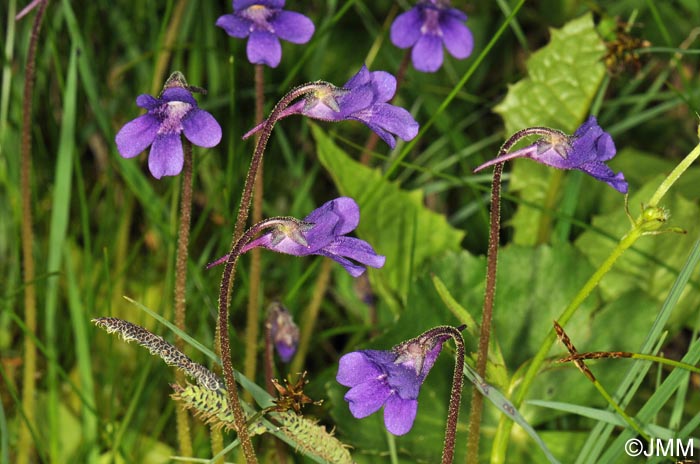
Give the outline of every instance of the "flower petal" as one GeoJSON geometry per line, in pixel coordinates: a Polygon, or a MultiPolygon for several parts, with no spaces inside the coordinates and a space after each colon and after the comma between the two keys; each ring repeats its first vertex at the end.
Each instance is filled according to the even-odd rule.
{"type": "Polygon", "coordinates": [[[421,29],[423,21],[419,9],[415,7],[395,18],[390,30],[390,38],[392,43],[399,48],[405,48],[412,47],[417,42],[421,35],[421,29]]]}
{"type": "Polygon", "coordinates": [[[230,36],[237,38],[244,38],[249,35],[251,27],[251,22],[234,14],[226,14],[219,17],[216,22],[215,25],[222,28],[230,36]]]}
{"type": "Polygon", "coordinates": [[[628,189],[628,184],[625,180],[622,172],[615,174],[613,170],[606,165],[600,162],[592,162],[581,165],[579,169],[597,179],[598,180],[606,183],[623,194],[627,193],[628,189]]]}
{"type": "Polygon", "coordinates": [[[366,356],[364,351],[358,351],[346,354],[340,358],[339,363],[338,372],[336,378],[337,382],[344,386],[353,387],[370,380],[375,379],[383,374],[382,370],[372,361],[366,356]]]}
{"type": "Polygon", "coordinates": [[[174,176],[180,173],[182,170],[184,159],[181,139],[179,133],[159,134],[155,139],[151,148],[148,160],[149,169],[155,178],[159,179],[164,176],[174,176]]]}
{"type": "Polygon", "coordinates": [[[462,59],[466,58],[472,53],[474,43],[472,33],[463,22],[449,15],[443,15],[440,20],[440,25],[443,35],[443,42],[449,53],[457,59],[462,59]]]}
{"type": "Polygon", "coordinates": [[[182,121],[183,131],[188,140],[197,146],[206,147],[211,147],[215,146],[220,142],[222,135],[222,130],[219,124],[211,114],[203,110],[196,108],[192,108],[182,121]]]}
{"type": "Polygon", "coordinates": [[[183,102],[195,107],[197,106],[197,102],[194,98],[189,90],[181,87],[171,87],[164,90],[160,98],[164,102],[183,102]]]}
{"type": "Polygon", "coordinates": [[[324,221],[333,220],[335,224],[333,231],[334,235],[343,235],[352,231],[358,226],[360,217],[359,207],[353,198],[347,197],[340,197],[325,203],[320,207],[316,209],[304,218],[304,222],[317,223],[324,221]]]}
{"type": "Polygon", "coordinates": [[[130,158],[136,156],[152,144],[157,134],[160,124],[157,118],[151,114],[147,113],[125,124],[116,135],[115,140],[120,155],[125,158],[130,158]]]}
{"type": "Polygon", "coordinates": [[[434,35],[423,35],[412,49],[412,61],[416,70],[424,72],[435,72],[440,68],[443,62],[443,57],[442,42],[438,36],[434,35]]]}
{"type": "Polygon", "coordinates": [[[295,12],[281,10],[271,22],[275,30],[275,34],[281,39],[297,44],[303,44],[309,41],[313,34],[315,29],[313,22],[309,18],[302,14],[295,12]]]}
{"type": "Polygon", "coordinates": [[[385,381],[373,379],[366,382],[360,383],[349,390],[343,398],[349,403],[349,408],[353,416],[358,419],[366,417],[380,409],[384,403],[391,395],[391,390],[385,381]]]}
{"type": "Polygon", "coordinates": [[[234,11],[239,11],[247,8],[254,5],[258,5],[263,6],[269,9],[279,9],[283,8],[285,4],[285,0],[233,0],[233,7],[234,11]]]}
{"type": "Polygon", "coordinates": [[[376,102],[382,103],[390,100],[395,95],[397,83],[395,77],[390,73],[383,71],[376,71],[371,73],[372,79],[372,87],[376,95],[376,102]]]}
{"type": "Polygon", "coordinates": [[[315,254],[325,256],[333,260],[342,265],[347,272],[353,277],[356,278],[363,274],[366,270],[366,267],[356,264],[349,260],[341,256],[331,253],[327,252],[326,250],[322,249],[315,254]]]}
{"type": "Polygon", "coordinates": [[[414,422],[417,412],[418,401],[414,399],[404,400],[397,394],[393,394],[387,399],[384,411],[384,422],[388,431],[394,435],[400,436],[405,434],[410,431],[414,422]]]}
{"type": "Polygon", "coordinates": [[[384,103],[375,105],[370,120],[371,123],[377,125],[390,132],[396,135],[404,141],[412,140],[417,134],[419,129],[419,125],[408,111],[403,108],[389,104],[384,103]]]}
{"type": "Polygon", "coordinates": [[[367,65],[363,65],[359,71],[352,77],[346,82],[343,88],[348,89],[352,89],[370,83],[371,79],[371,74],[366,66],[367,65]]]}
{"type": "Polygon", "coordinates": [[[370,83],[351,89],[347,94],[340,96],[338,100],[340,108],[340,112],[331,112],[336,117],[326,120],[340,120],[348,118],[352,114],[360,111],[366,109],[371,106],[375,99],[375,93],[370,83]]]}
{"type": "Polygon", "coordinates": [[[385,264],[386,256],[378,255],[370,244],[363,240],[353,237],[339,236],[330,245],[326,246],[323,250],[329,253],[351,259],[367,266],[376,268],[380,268],[385,264]]]}
{"type": "Polygon", "coordinates": [[[278,66],[281,59],[281,46],[277,37],[269,32],[259,30],[251,32],[247,44],[247,56],[250,62],[254,64],[265,64],[273,69],[278,66]]]}
{"type": "Polygon", "coordinates": [[[136,100],[137,106],[145,109],[152,110],[161,104],[159,100],[150,95],[146,94],[143,94],[138,96],[136,100]]]}

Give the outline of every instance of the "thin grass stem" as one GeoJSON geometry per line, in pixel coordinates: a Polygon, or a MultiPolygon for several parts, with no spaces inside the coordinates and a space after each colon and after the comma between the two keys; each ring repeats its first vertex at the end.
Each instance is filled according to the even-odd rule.
{"type": "Polygon", "coordinates": [[[23,262],[25,323],[27,330],[24,340],[24,358],[22,404],[25,420],[20,422],[18,445],[17,464],[25,464],[29,462],[32,449],[32,436],[29,426],[35,423],[35,404],[34,400],[36,387],[36,347],[33,341],[37,327],[35,272],[35,264],[33,255],[34,239],[33,225],[31,176],[32,170],[32,150],[31,139],[33,94],[36,71],[35,65],[39,35],[48,0],[39,3],[30,36],[24,81],[22,119],[21,146],[20,186],[22,211],[21,230],[23,262]]]}

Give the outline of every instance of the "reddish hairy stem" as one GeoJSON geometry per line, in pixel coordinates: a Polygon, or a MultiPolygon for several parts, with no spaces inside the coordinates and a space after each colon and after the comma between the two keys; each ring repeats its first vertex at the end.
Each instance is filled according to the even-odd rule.
{"type": "Polygon", "coordinates": [[[34,401],[36,380],[36,347],[33,341],[37,327],[35,277],[35,265],[33,255],[33,246],[34,240],[31,204],[31,187],[32,155],[31,138],[33,93],[36,70],[35,65],[38,42],[41,25],[48,4],[48,0],[39,3],[31,32],[25,70],[23,98],[23,110],[21,140],[20,189],[22,211],[21,234],[23,265],[25,323],[27,331],[24,340],[24,358],[22,404],[25,421],[20,422],[17,463],[27,463],[32,449],[31,443],[32,437],[29,427],[35,423],[35,405],[34,401]]]}
{"type": "MultiPolygon", "coordinates": [[[[491,195],[490,230],[487,257],[487,269],[484,301],[478,348],[477,367],[477,373],[484,379],[488,358],[488,351],[496,286],[498,251],[500,236],[500,198],[501,176],[504,163],[498,162],[494,167],[491,195]]],[[[475,388],[472,394],[472,402],[469,423],[469,435],[467,447],[467,462],[478,462],[478,449],[480,434],[480,425],[483,406],[483,395],[475,388]]],[[[499,157],[505,154],[520,140],[531,135],[541,135],[546,136],[560,132],[544,127],[533,127],[516,132],[502,145],[497,155],[499,157]]]]}
{"type": "MultiPolygon", "coordinates": [[[[183,140],[184,152],[184,162],[182,174],[182,186],[180,210],[180,217],[176,256],[175,284],[174,293],[174,313],[175,325],[184,332],[186,327],[186,285],[188,252],[191,218],[192,192],[192,173],[193,169],[192,144],[187,140],[183,140]]],[[[181,454],[187,457],[193,455],[192,443],[191,439],[188,414],[184,407],[178,407],[176,417],[178,440],[181,454]]],[[[181,385],[185,382],[185,374],[180,370],[176,370],[176,382],[181,385]]],[[[175,346],[184,352],[184,340],[176,336],[175,346]]]]}

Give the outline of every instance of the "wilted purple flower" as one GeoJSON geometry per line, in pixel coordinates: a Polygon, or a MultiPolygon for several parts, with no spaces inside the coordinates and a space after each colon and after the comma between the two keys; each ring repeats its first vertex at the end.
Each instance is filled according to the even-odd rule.
{"type": "MultiPolygon", "coordinates": [[[[370,244],[360,239],[344,236],[357,227],[360,215],[357,203],[350,197],[341,197],[330,201],[311,212],[302,222],[291,219],[284,221],[274,230],[254,239],[243,247],[241,253],[257,247],[262,247],[278,252],[297,256],[320,255],[328,257],[339,263],[355,278],[365,271],[365,266],[379,268],[384,265],[385,257],[377,254],[370,244]]],[[[207,266],[211,267],[222,263],[229,259],[227,254],[207,266]]]]}
{"type": "Polygon", "coordinates": [[[407,48],[412,47],[412,62],[416,69],[423,72],[433,72],[439,69],[443,62],[443,43],[451,55],[458,59],[464,59],[472,53],[473,47],[473,35],[464,23],[468,17],[461,11],[451,7],[449,0],[420,0],[413,8],[397,17],[391,26],[390,37],[393,44],[400,48],[407,48]]]}
{"type": "MultiPolygon", "coordinates": [[[[325,83],[318,83],[318,90],[288,107],[281,112],[279,119],[295,114],[299,114],[316,119],[327,121],[339,121],[351,119],[362,122],[375,132],[392,148],[397,144],[394,135],[406,141],[413,139],[418,133],[419,125],[406,109],[387,103],[396,93],[396,80],[394,76],[384,71],[370,72],[364,64],[360,71],[355,75],[341,88],[325,83]]],[[[262,128],[262,123],[245,134],[245,139],[262,128]]]]}
{"type": "Polygon", "coordinates": [[[419,390],[428,373],[434,364],[441,350],[443,343],[450,337],[442,335],[429,337],[420,336],[396,346],[391,351],[363,350],[346,354],[340,360],[336,380],[342,385],[351,387],[344,397],[353,416],[359,419],[369,416],[384,406],[384,422],[388,431],[395,435],[402,435],[411,430],[417,411],[419,390]]]}
{"type": "Polygon", "coordinates": [[[117,134],[115,140],[120,155],[125,158],[133,158],[151,145],[148,161],[149,169],[153,176],[159,179],[163,176],[175,176],[182,171],[184,157],[180,132],[184,133],[185,137],[193,144],[204,147],[214,147],[220,142],[222,134],[221,127],[211,114],[200,109],[180,73],[176,73],[169,78],[165,88],[158,99],[146,94],[139,95],[136,100],[138,106],[149,111],[145,114],[140,116],[124,125],[117,134]]]}
{"type": "Polygon", "coordinates": [[[606,183],[621,193],[627,193],[628,185],[622,172],[616,173],[604,163],[615,156],[616,150],[612,137],[599,126],[595,117],[591,116],[586,122],[577,129],[573,136],[567,136],[560,132],[552,130],[550,135],[525,148],[495,158],[481,165],[473,171],[476,172],[489,166],[515,158],[529,158],[546,165],[561,169],[575,169],[585,172],[598,180],[606,183]]]}
{"type": "Polygon", "coordinates": [[[283,362],[288,363],[296,352],[299,340],[299,328],[294,322],[291,315],[287,309],[279,303],[276,302],[271,304],[268,310],[268,323],[270,331],[270,336],[280,358],[283,362]]]}
{"type": "Polygon", "coordinates": [[[279,65],[281,58],[281,47],[279,38],[297,44],[303,44],[309,41],[314,32],[314,26],[311,20],[302,14],[283,10],[285,0],[233,0],[233,14],[220,15],[215,24],[224,29],[228,35],[237,38],[249,38],[247,44],[247,57],[252,64],[264,64],[273,68],[279,65]]]}

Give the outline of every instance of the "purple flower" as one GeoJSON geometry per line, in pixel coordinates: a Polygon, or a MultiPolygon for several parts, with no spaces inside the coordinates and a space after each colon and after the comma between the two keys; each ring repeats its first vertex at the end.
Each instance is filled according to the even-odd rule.
{"type": "Polygon", "coordinates": [[[428,373],[437,359],[443,344],[450,336],[426,337],[420,336],[394,347],[391,351],[363,350],[346,354],[340,360],[336,380],[342,385],[351,387],[344,398],[349,404],[349,408],[353,416],[359,419],[369,416],[384,406],[384,422],[388,431],[395,435],[405,435],[412,427],[417,411],[419,390],[428,373]]]}
{"type": "Polygon", "coordinates": [[[117,134],[115,140],[120,155],[125,158],[133,158],[151,145],[148,161],[150,171],[158,180],[163,176],[175,176],[182,171],[184,157],[180,133],[184,132],[185,137],[193,144],[204,147],[214,147],[220,142],[222,134],[221,127],[211,114],[198,108],[197,103],[188,89],[178,84],[183,81],[174,84],[171,76],[165,89],[158,99],[144,93],[136,98],[136,102],[139,107],[147,109],[147,113],[125,124],[117,134]]]}
{"type": "Polygon", "coordinates": [[[412,9],[398,16],[391,26],[390,35],[393,44],[402,49],[412,47],[412,62],[416,69],[423,72],[435,72],[440,68],[443,62],[443,43],[451,55],[458,59],[466,59],[473,51],[473,35],[464,23],[468,17],[463,12],[450,6],[449,0],[420,0],[412,9]]]}
{"type": "Polygon", "coordinates": [[[309,41],[314,32],[314,26],[310,19],[302,14],[283,10],[285,0],[233,0],[233,14],[220,15],[215,24],[224,29],[228,35],[237,38],[244,38],[249,37],[247,44],[247,57],[252,64],[264,64],[272,68],[278,67],[281,59],[281,47],[279,38],[297,44],[303,44],[309,41]]]}
{"type": "Polygon", "coordinates": [[[291,315],[287,309],[279,303],[276,302],[271,304],[268,310],[268,317],[267,322],[270,332],[270,336],[280,358],[283,362],[288,363],[296,352],[299,340],[299,328],[294,322],[291,315]]]}
{"type": "Polygon", "coordinates": [[[586,122],[577,129],[573,136],[567,136],[560,132],[552,130],[548,137],[520,150],[497,157],[481,165],[473,171],[476,172],[489,166],[512,159],[523,157],[560,169],[576,169],[584,172],[600,181],[604,182],[622,193],[627,193],[628,185],[622,172],[616,173],[604,163],[615,156],[616,150],[612,137],[599,126],[595,117],[591,116],[586,122]]]}
{"type": "MultiPolygon", "coordinates": [[[[394,76],[384,71],[371,72],[365,66],[341,88],[325,83],[319,83],[317,91],[284,109],[280,115],[280,119],[295,114],[299,114],[316,119],[333,122],[351,119],[362,122],[376,133],[392,148],[397,144],[394,135],[406,141],[412,140],[418,133],[419,125],[407,110],[387,103],[393,98],[396,91],[396,80],[394,76]]],[[[243,136],[246,138],[263,128],[260,124],[243,136]]]]}
{"type": "MultiPolygon", "coordinates": [[[[350,197],[341,197],[330,201],[311,212],[302,222],[293,219],[277,220],[280,224],[276,229],[253,240],[243,247],[241,253],[257,247],[261,247],[282,253],[298,256],[317,255],[329,257],[342,265],[353,277],[357,277],[365,271],[365,266],[379,268],[384,265],[385,257],[377,254],[370,244],[360,239],[344,236],[357,227],[360,215],[357,203],[350,197]]],[[[207,266],[211,267],[222,263],[229,259],[227,254],[207,266]]]]}

